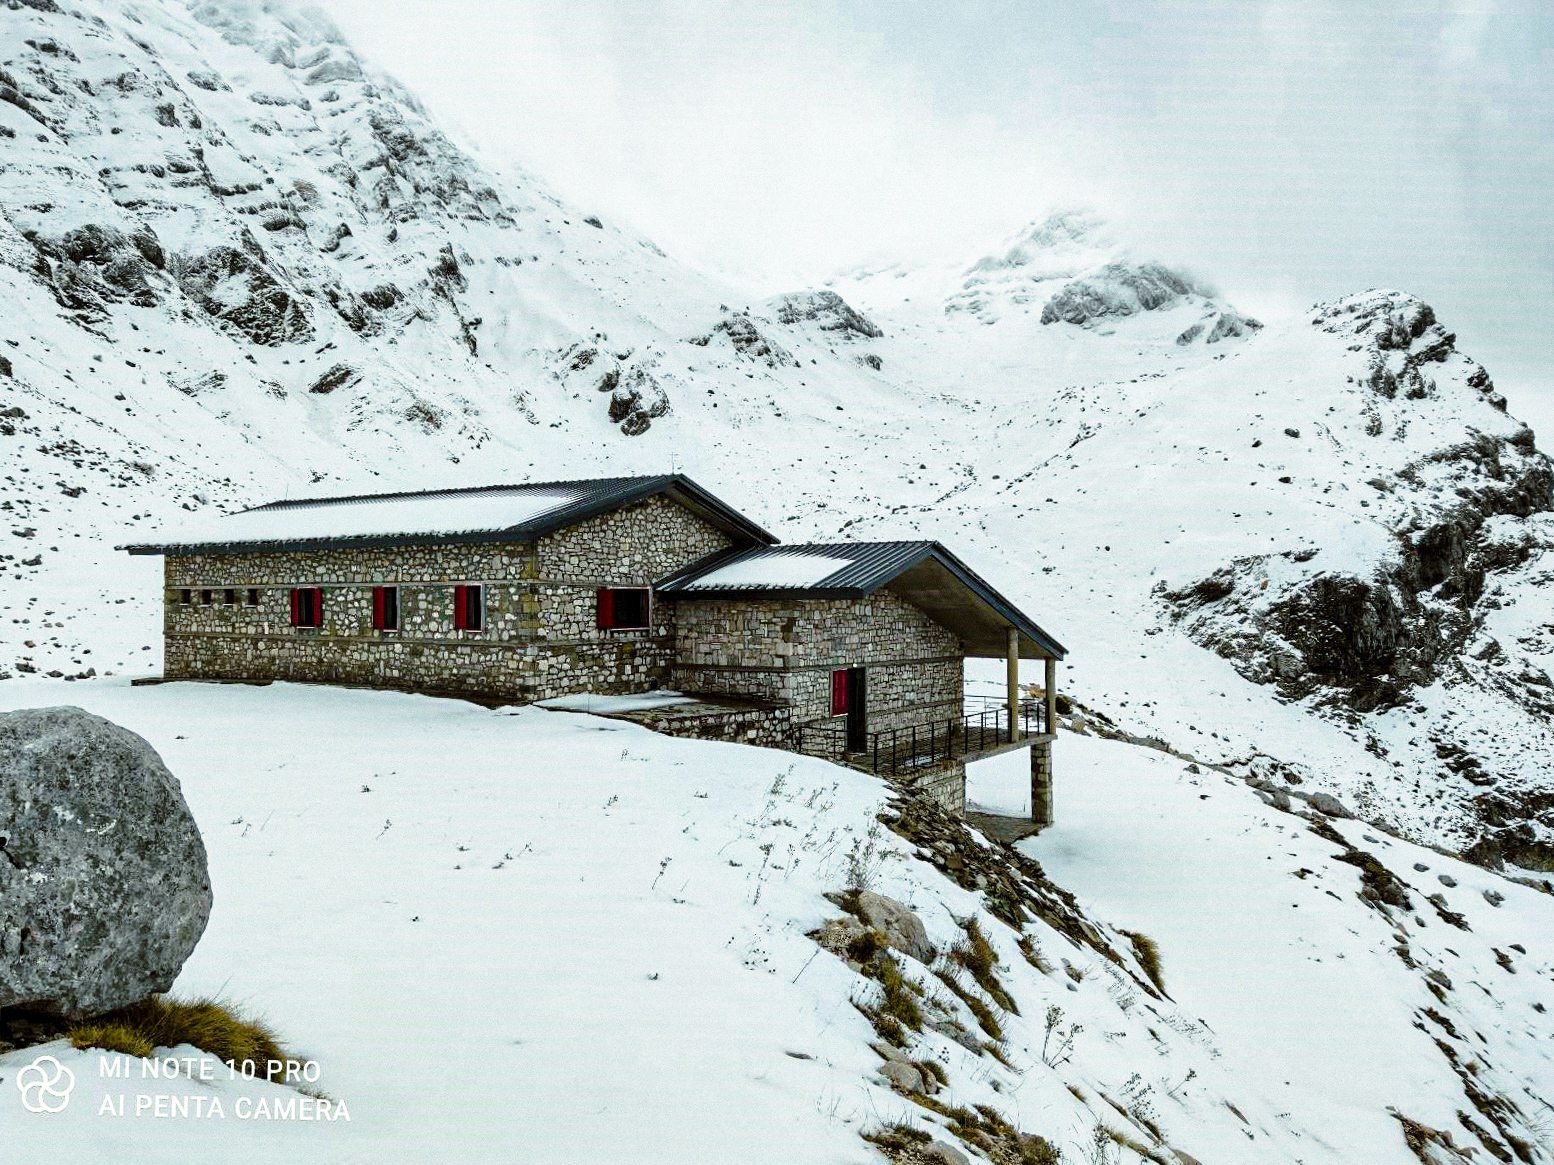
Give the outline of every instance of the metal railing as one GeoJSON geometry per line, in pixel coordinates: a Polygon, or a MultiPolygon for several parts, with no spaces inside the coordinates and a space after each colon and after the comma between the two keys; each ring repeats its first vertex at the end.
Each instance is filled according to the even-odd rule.
{"type": "MultiPolygon", "coordinates": [[[[955,759],[969,757],[1011,743],[1007,707],[988,707],[959,717],[865,733],[862,748],[850,748],[847,728],[828,724],[799,726],[794,733],[795,751],[849,762],[879,773],[897,774],[955,759]]],[[[1045,701],[1023,701],[1018,709],[1021,738],[1046,733],[1045,701]]]]}

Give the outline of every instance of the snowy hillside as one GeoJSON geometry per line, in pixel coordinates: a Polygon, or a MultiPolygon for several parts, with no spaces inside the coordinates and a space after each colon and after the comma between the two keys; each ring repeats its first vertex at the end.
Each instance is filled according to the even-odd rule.
{"type": "MultiPolygon", "coordinates": [[[[503,173],[439,132],[415,98],[360,59],[317,12],[267,0],[14,0],[0,8],[0,625],[0,705],[80,704],[147,735],[179,776],[209,842],[217,909],[178,990],[233,995],[324,1066],[323,1091],[350,1104],[350,1124],[249,1126],[107,1120],[81,1104],[22,1144],[37,1157],[161,1160],[180,1150],[249,1159],[829,1161],[930,1160],[921,1133],[975,1157],[1041,1160],[1037,1135],[1072,1161],[1550,1161],[1550,996],[1554,828],[1550,466],[1493,383],[1428,306],[1403,291],[1367,290],[1292,318],[1251,319],[1215,291],[1211,275],[1132,245],[1124,228],[1083,210],[1047,215],[953,267],[887,266],[768,296],[714,281],[523,173],[503,173]],[[898,802],[873,778],[788,754],[666,738],[587,716],[303,688],[128,687],[128,676],[160,671],[160,563],[111,550],[197,516],[291,496],[666,472],[677,468],[785,540],[938,537],[1072,649],[1062,686],[1078,703],[1056,748],[1057,825],[1013,855],[898,802]],[[934,948],[888,955],[862,948],[839,892],[862,883],[914,907],[934,948]],[[894,1033],[879,1016],[911,981],[922,1027],[894,1033]],[[1159,942],[1164,990],[1154,983],[1129,930],[1159,942]]],[[[973,769],[972,801],[1023,814],[1029,783],[1017,756],[973,769]]]]}
{"type": "MultiPolygon", "coordinates": [[[[103,1080],[94,1053],[49,1046],[78,1080],[65,1113],[6,1117],[6,1147],[24,1159],[318,1161],[879,1162],[869,1135],[897,1161],[1103,1161],[1417,1164],[1551,1159],[1548,1026],[1554,898],[1350,821],[1305,820],[1267,805],[1242,783],[1146,749],[1065,733],[1059,789],[1068,817],[1024,849],[1046,867],[992,847],[932,810],[903,808],[874,777],[784,752],[662,737],[628,723],[535,708],[490,710],[417,696],[297,687],[131,686],[120,680],[74,686],[71,697],[146,736],[175,770],[208,842],[216,909],[177,990],[224,995],[274,1023],[288,1047],[320,1065],[315,1087],[350,1114],[327,1122],[243,1117],[288,1089],[241,1081],[103,1080]],[[851,885],[909,905],[926,930],[910,951],[839,945],[862,931],[836,901],[851,885]],[[134,1117],[140,1094],[219,1099],[222,1117],[134,1117]],[[1158,942],[1157,986],[1129,931],[1158,942]],[[913,1131],[963,1155],[928,1158],[913,1131]],[[104,1098],[122,1095],[126,1116],[104,1114],[104,1098]]],[[[1018,755],[976,768],[972,793],[995,805],[1022,794],[1018,755]]],[[[54,694],[35,678],[6,686],[6,708],[54,694]]],[[[0,1076],[10,1080],[38,1051],[0,1054],[0,1076]]]]}
{"type": "Polygon", "coordinates": [[[8,305],[0,386],[12,595],[0,672],[78,676],[157,669],[154,563],[119,559],[109,548],[190,511],[350,489],[469,484],[681,469],[785,538],[938,536],[1075,647],[1065,684],[1128,729],[1219,760],[1275,769],[1332,790],[1420,839],[1545,871],[1550,865],[1548,616],[1540,589],[1550,471],[1491,383],[1426,306],[1400,292],[1369,292],[1266,327],[1219,300],[1201,276],[1135,253],[1093,214],[1055,214],[955,270],[902,267],[856,274],[825,288],[758,300],[679,267],[648,242],[553,200],[531,176],[494,174],[439,134],[410,96],[358,59],[321,17],[268,3],[7,7],[0,97],[0,291],[8,305]]]}

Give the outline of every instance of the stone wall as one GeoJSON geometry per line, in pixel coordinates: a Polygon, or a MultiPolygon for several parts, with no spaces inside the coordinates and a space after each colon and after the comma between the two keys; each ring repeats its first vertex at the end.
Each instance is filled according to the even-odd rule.
{"type": "Polygon", "coordinates": [[[965,761],[957,759],[926,767],[909,776],[903,775],[887,778],[893,783],[929,798],[956,815],[964,816],[966,782],[965,761]]]}
{"type": "Polygon", "coordinates": [[[790,703],[794,726],[841,725],[845,718],[830,716],[831,673],[839,668],[866,667],[868,728],[873,731],[959,717],[963,698],[963,654],[957,637],[911,604],[885,589],[861,600],[678,599],[675,626],[677,663],[671,673],[671,685],[681,690],[736,695],[790,703]]]}
{"type": "Polygon", "coordinates": [[[366,549],[169,556],[166,560],[166,675],[170,678],[277,679],[343,683],[531,701],[585,690],[626,693],[651,690],[666,683],[674,649],[672,603],[655,610],[649,630],[603,631],[596,626],[596,589],[601,586],[641,586],[731,544],[723,533],[664,497],[654,497],[528,543],[482,543],[366,549]],[[478,632],[453,629],[453,586],[478,583],[484,587],[485,627],[478,632]],[[289,622],[289,590],[312,585],[324,589],[323,626],[295,629],[289,622]],[[371,629],[371,588],[375,585],[399,586],[401,631],[385,632],[371,629]],[[246,605],[250,587],[258,590],[258,605],[246,605]]]}

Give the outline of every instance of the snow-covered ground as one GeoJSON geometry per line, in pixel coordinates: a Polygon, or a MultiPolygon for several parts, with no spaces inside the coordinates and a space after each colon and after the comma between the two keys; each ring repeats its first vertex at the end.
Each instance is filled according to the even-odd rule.
{"type": "Polygon", "coordinates": [[[1120,229],[1084,212],[1047,216],[955,266],[898,265],[840,275],[829,287],[764,299],[685,268],[645,240],[556,200],[532,174],[497,172],[441,135],[412,96],[358,57],[316,12],[283,4],[88,1],[67,11],[27,5],[0,8],[4,169],[0,171],[0,357],[0,506],[10,532],[0,604],[0,678],[158,671],[156,563],[113,553],[215,512],[287,498],[682,470],[788,542],[937,537],[1072,649],[1062,686],[1129,729],[1223,761],[1263,757],[1427,842],[1457,849],[1527,819],[1530,841],[1510,856],[1541,864],[1554,843],[1546,808],[1554,613],[1546,597],[1546,464],[1476,363],[1404,293],[1372,292],[1258,327],[1204,286],[1133,252],[1120,229]],[[1341,684],[1292,697],[1269,680],[1305,664],[1277,627],[1252,625],[1321,576],[1367,582],[1409,568],[1418,543],[1452,523],[1465,562],[1417,595],[1424,644],[1356,668],[1404,686],[1390,710],[1350,710],[1341,684]],[[1227,570],[1234,593],[1186,614],[1161,597],[1227,570]],[[1441,748],[1480,762],[1474,774],[1442,762],[1441,748]],[[1460,515],[1467,505],[1496,512],[1482,529],[1460,515]]]}
{"type": "MultiPolygon", "coordinates": [[[[1026,926],[1049,971],[1036,970],[976,893],[954,885],[901,838],[871,825],[889,789],[865,774],[783,752],[658,736],[635,725],[591,716],[316,687],[179,684],[134,688],[119,679],[72,686],[75,701],[148,737],[178,777],[209,846],[215,904],[209,928],[175,987],[181,995],[219,994],[272,1022],[288,1047],[321,1065],[317,1089],[348,1106],[349,1122],[238,1120],[234,1102],[264,1086],[119,1083],[98,1078],[97,1054],[47,1047],[77,1074],[78,1090],[64,1114],[31,1114],[4,1098],[6,1148],[26,1159],[149,1161],[202,1153],[223,1160],[353,1162],[416,1161],[870,1162],[880,1158],[858,1134],[904,1119],[951,1141],[943,1120],[886,1088],[872,1028],[853,1005],[878,989],[804,935],[841,911],[821,896],[845,888],[855,846],[874,850],[872,888],[913,906],[942,951],[974,916],[1000,955],[999,975],[1021,1014],[1000,1013],[1009,1067],[930,1031],[915,1036],[910,1056],[943,1064],[946,1104],[985,1104],[1085,1161],[1098,1122],[1150,1146],[1152,1123],[1170,1146],[1202,1161],[1412,1163],[1389,1107],[1473,1144],[1454,1113],[1476,1113],[1418,1016],[1428,1006],[1444,1015],[1481,1088],[1517,1104],[1516,1130],[1546,1128],[1551,1064],[1550,985],[1554,898],[1345,821],[1339,828],[1413,885],[1419,915],[1442,873],[1459,881],[1446,895],[1471,932],[1400,913],[1392,924],[1356,897],[1360,870],[1332,860],[1336,848],[1219,774],[1185,774],[1183,763],[1149,750],[1065,733],[1058,746],[1060,824],[1026,845],[1126,957],[1118,966],[1037,921],[1026,926]],[[102,1095],[190,1091],[225,1099],[223,1119],[101,1115],[102,1095]],[[1169,1000],[1147,996],[1116,926],[1158,939],[1169,1000]],[[1048,1007],[1062,1008],[1059,1038],[1076,1024],[1071,1057],[1049,1068],[1042,1056],[1048,1007]],[[1439,967],[1453,984],[1437,1002],[1420,976],[1439,967]],[[1419,971],[1392,952],[1402,930],[1419,971]]],[[[1023,754],[973,767],[972,797],[993,806],[1019,797],[1023,754]]],[[[48,703],[59,689],[38,681],[6,686],[4,708],[48,703]]],[[[952,1009],[962,1007],[924,965],[903,958],[908,973],[952,1009]]],[[[10,1081],[40,1050],[0,1055],[0,1075],[10,1081]]]]}
{"type": "MultiPolygon", "coordinates": [[[[158,1160],[186,1152],[259,1160],[878,1160],[857,1132],[922,1110],[873,1081],[872,1030],[848,1000],[876,989],[803,936],[825,917],[887,790],[862,774],[786,754],[658,737],[622,721],[328,689],[126,685],[161,668],[161,563],[113,551],[218,513],[277,499],[681,471],[788,542],[938,538],[1071,649],[1060,688],[1124,730],[1205,762],[1065,733],[1057,754],[1058,825],[1026,845],[1099,921],[1156,937],[1174,1005],[1141,992],[1126,937],[1106,929],[1123,965],[1031,923],[1053,975],[1027,963],[1004,925],[981,913],[1022,1014],[1004,1019],[1012,1070],[934,1035],[920,1049],[945,1063],[955,1103],[986,1103],[1087,1161],[1097,1120],[1150,1145],[1145,1116],[1197,1160],[1408,1162],[1397,1111],[1474,1146],[1458,1112],[1488,1130],[1468,1082],[1529,1145],[1547,1141],[1549,1080],[1550,897],[1393,836],[1457,850],[1496,830],[1527,867],[1548,862],[1554,617],[1546,463],[1482,370],[1403,292],[1370,292],[1259,326],[1086,213],[1054,214],[952,267],[893,265],[840,276],[829,288],[767,299],[689,270],[630,232],[557,201],[533,175],[497,172],[441,135],[412,96],[357,57],[319,16],[281,0],[0,5],[0,538],[0,706],[78,703],[146,734],[180,777],[210,845],[217,913],[178,987],[251,1005],[323,1068],[322,1090],[349,1103],[351,1121],[301,1126],[98,1118],[89,1103],[0,1130],[34,1158],[158,1160]],[[1369,708],[1332,682],[1301,692],[1299,597],[1323,578],[1363,582],[1368,609],[1408,603],[1417,641],[1359,670],[1400,688],[1369,708]],[[1337,795],[1368,823],[1335,821],[1325,839],[1207,766],[1337,795]],[[1390,919],[1355,897],[1363,867],[1334,837],[1369,854],[1411,888],[1390,919]],[[1046,1007],[1083,1027],[1065,1064],[1042,1062],[1046,1007]]],[[[875,888],[916,906],[941,947],[980,904],[921,860],[884,861],[875,888]]],[[[972,800],[1024,813],[1028,778],[1020,756],[973,768],[972,800]]],[[[971,689],[999,695],[1001,663],[972,663],[971,689]]],[[[87,1090],[92,1062],[63,1052],[87,1090]]]]}

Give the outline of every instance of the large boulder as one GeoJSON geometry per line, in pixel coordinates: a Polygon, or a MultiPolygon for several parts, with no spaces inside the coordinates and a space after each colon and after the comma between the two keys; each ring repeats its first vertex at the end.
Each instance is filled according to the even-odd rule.
{"type": "Polygon", "coordinates": [[[206,927],[212,900],[205,847],[175,779],[144,738],[73,706],[0,713],[0,1008],[21,1005],[74,1018],[103,1014],[169,988],[206,927]]]}

